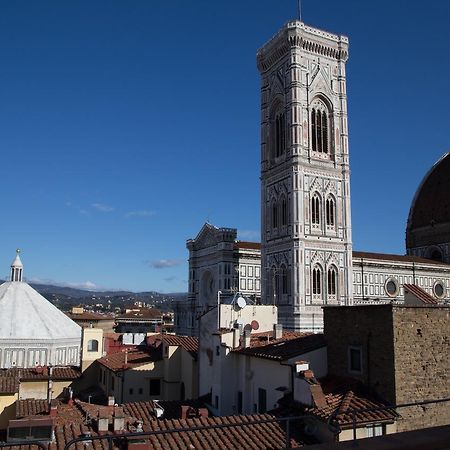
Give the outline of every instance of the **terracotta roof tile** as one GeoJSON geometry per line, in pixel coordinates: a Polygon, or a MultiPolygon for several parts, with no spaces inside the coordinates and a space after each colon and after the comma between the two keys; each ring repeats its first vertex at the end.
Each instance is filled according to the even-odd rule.
{"type": "Polygon", "coordinates": [[[434,298],[421,288],[418,286],[414,284],[403,284],[404,288],[408,291],[425,304],[435,304],[437,305],[438,303],[434,298]]]}
{"type": "Polygon", "coordinates": [[[353,251],[353,259],[367,259],[386,260],[391,261],[416,263],[436,265],[447,266],[445,263],[419,257],[409,255],[405,255],[385,254],[379,253],[365,252],[353,251]]]}
{"type": "Polygon", "coordinates": [[[116,317],[116,320],[134,319],[136,320],[157,319],[161,319],[162,315],[161,311],[155,308],[142,308],[138,310],[132,310],[126,313],[120,315],[116,317]]]}
{"type": "MultiPolygon", "coordinates": [[[[383,402],[371,396],[366,389],[359,381],[349,378],[330,376],[319,381],[326,399],[326,405],[317,406],[307,406],[299,404],[292,399],[292,395],[287,396],[279,401],[280,407],[271,412],[281,416],[307,413],[325,422],[334,414],[339,424],[342,428],[347,428],[352,426],[353,418],[351,409],[364,409],[381,407],[386,406],[383,402]]],[[[384,410],[382,411],[356,413],[356,423],[360,425],[363,424],[377,422],[393,422],[399,415],[393,410],[384,410]]]]}
{"type": "Polygon", "coordinates": [[[162,359],[161,349],[152,347],[142,347],[138,348],[130,348],[125,351],[115,352],[98,359],[97,362],[102,365],[113,371],[117,371],[126,370],[144,365],[162,359]]]}
{"type": "Polygon", "coordinates": [[[326,342],[323,334],[319,334],[283,331],[282,339],[273,339],[273,332],[259,333],[255,333],[251,335],[250,348],[239,347],[232,351],[239,353],[262,358],[278,360],[286,360],[302,354],[325,346],[326,342]]]}
{"type": "Polygon", "coordinates": [[[246,249],[251,249],[260,250],[261,248],[261,243],[257,242],[243,241],[236,241],[234,244],[234,248],[241,249],[239,248],[246,249]]]}
{"type": "Polygon", "coordinates": [[[18,392],[19,390],[19,383],[17,377],[9,376],[0,376],[0,394],[13,394],[18,392]]]}
{"type": "Polygon", "coordinates": [[[49,404],[47,400],[37,399],[28,399],[24,400],[16,400],[16,419],[18,419],[30,416],[41,415],[47,415],[49,412],[49,404]]]}
{"type": "Polygon", "coordinates": [[[198,338],[191,336],[187,336],[168,334],[155,334],[147,337],[147,341],[150,345],[154,344],[158,342],[164,342],[170,346],[179,346],[188,352],[194,357],[197,358],[198,348],[198,338]]]}

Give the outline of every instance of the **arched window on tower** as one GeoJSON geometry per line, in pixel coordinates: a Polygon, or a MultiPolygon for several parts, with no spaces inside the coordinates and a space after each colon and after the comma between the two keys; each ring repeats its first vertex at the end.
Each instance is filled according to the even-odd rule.
{"type": "Polygon", "coordinates": [[[327,197],[326,204],[326,224],[328,229],[334,229],[335,227],[335,206],[336,204],[334,199],[331,195],[327,197]]]}
{"type": "Polygon", "coordinates": [[[275,115],[274,124],[274,156],[277,158],[284,154],[285,150],[286,143],[286,139],[285,135],[286,135],[285,115],[283,112],[279,112],[275,115]]]}
{"type": "Polygon", "coordinates": [[[327,289],[328,297],[332,299],[336,297],[337,293],[337,272],[336,267],[332,266],[328,269],[327,278],[327,289]]]}
{"type": "Polygon", "coordinates": [[[285,196],[283,194],[281,201],[281,226],[286,226],[288,222],[288,218],[287,201],[285,196]]]}
{"type": "Polygon", "coordinates": [[[320,297],[322,293],[322,271],[321,266],[317,265],[313,268],[312,277],[312,289],[313,297],[320,297]]]}
{"type": "Polygon", "coordinates": [[[285,265],[282,265],[281,268],[281,293],[283,296],[288,294],[289,290],[289,286],[288,271],[285,265]]]}
{"type": "Polygon", "coordinates": [[[311,199],[311,223],[313,228],[320,228],[321,206],[321,201],[320,197],[318,193],[314,193],[311,199]]]}
{"type": "Polygon", "coordinates": [[[311,110],[311,141],[312,151],[318,153],[325,154],[329,154],[329,118],[328,109],[323,102],[317,99],[313,102],[313,106],[311,110]]]}
{"type": "Polygon", "coordinates": [[[271,215],[272,229],[277,229],[278,227],[278,204],[276,200],[274,200],[276,199],[272,200],[271,211],[271,215]]]}

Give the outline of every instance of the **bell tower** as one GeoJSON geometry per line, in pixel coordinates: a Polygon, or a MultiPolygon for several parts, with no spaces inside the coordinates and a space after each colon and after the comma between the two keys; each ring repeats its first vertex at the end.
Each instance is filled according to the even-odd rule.
{"type": "Polygon", "coordinates": [[[261,78],[261,186],[262,296],[263,302],[278,305],[279,322],[286,328],[301,331],[320,331],[323,327],[322,305],[352,305],[352,249],[345,62],[348,57],[348,38],[308,26],[297,20],[288,23],[257,52],[257,63],[261,78]]]}

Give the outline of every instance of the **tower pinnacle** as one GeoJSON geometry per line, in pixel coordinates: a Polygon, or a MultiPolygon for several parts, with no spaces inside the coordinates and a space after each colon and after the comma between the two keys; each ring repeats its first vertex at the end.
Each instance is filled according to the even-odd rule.
{"type": "Polygon", "coordinates": [[[20,258],[19,253],[20,255],[20,249],[16,249],[16,256],[14,260],[11,265],[11,281],[16,282],[22,282],[23,269],[23,265],[20,258]]]}

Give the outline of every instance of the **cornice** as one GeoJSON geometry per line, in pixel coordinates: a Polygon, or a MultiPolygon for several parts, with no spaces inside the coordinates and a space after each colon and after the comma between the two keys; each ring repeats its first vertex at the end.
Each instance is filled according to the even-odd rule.
{"type": "Polygon", "coordinates": [[[264,72],[285,56],[291,48],[298,48],[314,54],[345,62],[348,58],[348,37],[334,34],[308,26],[299,21],[292,21],[287,23],[264,45],[257,51],[257,65],[260,72],[264,72]]]}

